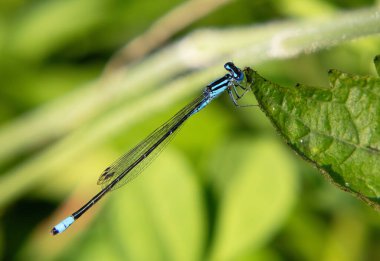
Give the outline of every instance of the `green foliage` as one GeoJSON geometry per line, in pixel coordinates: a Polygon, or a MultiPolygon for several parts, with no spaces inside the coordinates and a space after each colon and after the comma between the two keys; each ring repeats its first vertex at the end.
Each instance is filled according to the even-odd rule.
{"type": "Polygon", "coordinates": [[[295,158],[276,135],[264,114],[257,108],[234,108],[227,95],[223,96],[189,121],[157,160],[133,183],[108,195],[64,233],[54,238],[48,233],[52,226],[78,208],[98,191],[96,180],[103,169],[170,117],[181,107],[200,93],[206,84],[225,73],[222,65],[230,59],[241,67],[249,65],[283,85],[296,81],[318,86],[324,86],[324,72],[329,66],[351,72],[369,73],[368,60],[379,52],[380,18],[378,8],[369,0],[315,0],[309,1],[279,0],[194,0],[190,1],[50,0],[36,1],[2,0],[0,4],[0,191],[0,259],[11,260],[262,260],[380,260],[380,233],[378,213],[322,179],[315,169],[295,158]],[[109,67],[113,60],[120,57],[119,67],[109,67]],[[102,74],[104,67],[119,69],[102,74]],[[136,54],[140,59],[130,60],[128,54],[136,54]],[[132,47],[127,53],[123,53],[123,46],[132,47]]]}
{"type": "MultiPolygon", "coordinates": [[[[322,88],[307,86],[298,84],[294,87],[284,87],[273,83],[263,78],[248,67],[245,71],[249,82],[253,82],[252,89],[260,106],[289,145],[300,155],[311,162],[339,187],[354,194],[375,208],[380,209],[380,97],[380,79],[376,77],[351,75],[334,70],[330,70],[329,74],[330,88],[322,88]]],[[[376,66],[379,69],[377,61],[376,66]]]]}
{"type": "Polygon", "coordinates": [[[378,76],[380,76],[380,55],[377,55],[374,60],[375,67],[377,72],[378,76]]]}
{"type": "Polygon", "coordinates": [[[297,187],[294,161],[286,152],[283,147],[271,138],[261,137],[257,140],[250,141],[249,139],[237,140],[227,148],[222,150],[215,161],[214,174],[210,181],[215,187],[215,191],[221,199],[220,209],[218,213],[215,233],[209,260],[232,260],[258,248],[271,238],[273,234],[283,222],[294,202],[297,194],[297,187]],[[276,164],[271,164],[271,158],[273,155],[277,155],[276,164]],[[224,167],[220,168],[220,161],[225,162],[224,167]]]}

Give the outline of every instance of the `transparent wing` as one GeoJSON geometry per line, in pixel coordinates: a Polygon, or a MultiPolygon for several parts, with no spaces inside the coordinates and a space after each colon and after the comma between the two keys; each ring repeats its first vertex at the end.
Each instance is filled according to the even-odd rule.
{"type": "Polygon", "coordinates": [[[100,176],[97,183],[103,189],[113,183],[111,190],[117,189],[131,181],[141,173],[158,155],[163,149],[172,139],[177,131],[186,119],[191,116],[192,112],[203,102],[208,98],[204,95],[201,95],[182,109],[169,120],[158,128],[142,141],[104,170],[104,171],[100,176]]]}

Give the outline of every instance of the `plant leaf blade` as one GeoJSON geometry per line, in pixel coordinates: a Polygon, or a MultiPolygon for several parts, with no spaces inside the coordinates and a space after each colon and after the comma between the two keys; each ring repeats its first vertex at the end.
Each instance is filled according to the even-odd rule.
{"type": "Polygon", "coordinates": [[[248,81],[254,80],[252,88],[260,107],[265,113],[288,144],[300,155],[305,159],[311,162],[329,179],[340,188],[357,196],[375,208],[380,210],[380,79],[375,77],[351,75],[335,70],[330,70],[329,74],[330,88],[320,88],[301,85],[294,87],[284,87],[268,81],[254,71],[247,68],[246,73],[248,81]]]}

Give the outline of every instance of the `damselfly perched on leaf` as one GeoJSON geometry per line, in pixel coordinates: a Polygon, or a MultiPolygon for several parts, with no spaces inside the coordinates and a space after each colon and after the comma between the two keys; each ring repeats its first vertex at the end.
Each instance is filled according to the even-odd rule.
{"type": "Polygon", "coordinates": [[[51,230],[51,234],[55,235],[63,232],[76,220],[82,215],[104,196],[108,192],[120,187],[131,181],[141,173],[163,149],[167,145],[181,125],[191,116],[198,112],[202,109],[222,93],[226,90],[235,105],[240,106],[237,102],[249,89],[241,85],[244,78],[244,73],[230,61],[223,66],[229,72],[222,77],[212,82],[206,87],[201,95],[186,106],[166,122],[128,152],[104,170],[98,180],[98,185],[102,185],[102,190],[91,199],[91,200],[78,210],[58,224],[51,230]],[[243,90],[242,94],[238,94],[237,87],[243,90]]]}

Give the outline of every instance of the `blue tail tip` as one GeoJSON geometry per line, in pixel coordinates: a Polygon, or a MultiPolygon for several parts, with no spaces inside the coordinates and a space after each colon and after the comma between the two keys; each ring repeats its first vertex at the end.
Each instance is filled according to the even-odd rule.
{"type": "Polygon", "coordinates": [[[61,233],[67,229],[74,221],[75,220],[73,216],[70,216],[68,217],[58,224],[52,229],[50,233],[53,235],[55,235],[61,233]]]}
{"type": "Polygon", "coordinates": [[[50,231],[51,235],[55,235],[59,233],[59,232],[55,227],[50,231]]]}

